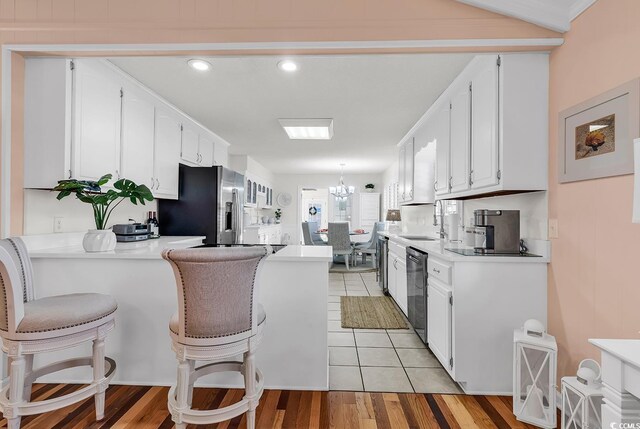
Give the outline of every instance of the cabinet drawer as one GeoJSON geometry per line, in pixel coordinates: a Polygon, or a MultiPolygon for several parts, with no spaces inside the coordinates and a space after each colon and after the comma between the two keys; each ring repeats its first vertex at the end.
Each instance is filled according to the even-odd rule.
{"type": "Polygon", "coordinates": [[[405,259],[406,251],[406,247],[392,241],[389,241],[388,246],[389,253],[393,253],[399,257],[403,260],[405,259]]]}
{"type": "Polygon", "coordinates": [[[427,267],[428,265],[428,275],[433,277],[437,279],[446,284],[451,284],[451,266],[445,262],[440,260],[429,257],[427,267]]]}

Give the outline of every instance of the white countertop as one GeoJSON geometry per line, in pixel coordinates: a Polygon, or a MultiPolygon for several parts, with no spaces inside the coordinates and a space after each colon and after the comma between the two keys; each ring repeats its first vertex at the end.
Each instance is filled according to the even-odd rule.
{"type": "Polygon", "coordinates": [[[315,246],[293,245],[287,245],[286,247],[274,254],[268,257],[268,261],[274,261],[278,262],[291,261],[318,262],[331,262],[333,258],[332,249],[330,246],[315,246]]]}
{"type": "Polygon", "coordinates": [[[203,243],[205,236],[169,236],[132,243],[117,243],[115,250],[108,252],[86,252],[81,244],[84,233],[69,233],[67,234],[51,234],[20,237],[25,241],[31,258],[60,258],[93,259],[161,259],[161,254],[164,249],[171,248],[184,248],[196,246],[203,243]]]}
{"type": "Polygon", "coordinates": [[[597,347],[636,367],[640,368],[640,340],[630,339],[589,339],[588,341],[597,347]]]}
{"type": "Polygon", "coordinates": [[[448,248],[471,249],[474,248],[457,243],[449,243],[434,237],[434,241],[428,240],[417,240],[404,238],[397,234],[382,231],[378,234],[388,237],[392,241],[407,247],[409,246],[450,262],[489,262],[494,263],[498,262],[503,263],[549,263],[548,252],[537,252],[530,249],[531,253],[541,254],[541,257],[511,256],[496,256],[474,255],[471,256],[461,255],[444,249],[448,248]]]}

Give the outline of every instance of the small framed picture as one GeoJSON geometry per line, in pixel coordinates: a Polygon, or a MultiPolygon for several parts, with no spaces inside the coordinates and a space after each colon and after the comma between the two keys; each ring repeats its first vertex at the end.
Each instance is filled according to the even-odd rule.
{"type": "Polygon", "coordinates": [[[633,139],[640,137],[640,79],[636,79],[561,112],[559,116],[559,135],[558,154],[559,182],[564,183],[633,173],[633,139]]]}

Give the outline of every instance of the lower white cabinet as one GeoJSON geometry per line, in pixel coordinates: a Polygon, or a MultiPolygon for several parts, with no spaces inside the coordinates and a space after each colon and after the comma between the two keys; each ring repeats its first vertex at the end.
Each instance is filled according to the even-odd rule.
{"type": "Polygon", "coordinates": [[[406,248],[393,241],[389,241],[388,268],[388,290],[390,295],[395,301],[400,309],[407,315],[408,311],[407,273],[406,270],[406,248]]]}
{"type": "Polygon", "coordinates": [[[245,227],[243,240],[245,244],[281,244],[282,240],[282,233],[281,226],[277,224],[273,224],[269,225],[252,225],[245,227]]]}
{"type": "Polygon", "coordinates": [[[427,304],[427,335],[429,347],[443,365],[451,370],[453,369],[452,352],[452,318],[453,296],[451,288],[446,286],[429,277],[427,291],[428,295],[427,304]]]}

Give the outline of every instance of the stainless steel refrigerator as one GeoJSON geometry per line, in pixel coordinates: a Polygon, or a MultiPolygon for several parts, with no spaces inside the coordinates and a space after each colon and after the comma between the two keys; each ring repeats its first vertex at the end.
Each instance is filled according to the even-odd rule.
{"type": "Polygon", "coordinates": [[[158,200],[158,213],[159,231],[161,235],[170,236],[206,236],[205,243],[210,245],[225,244],[242,244],[244,193],[244,175],[221,166],[207,167],[190,167],[181,164],[179,172],[179,200],[172,200],[162,199],[158,200]]]}

